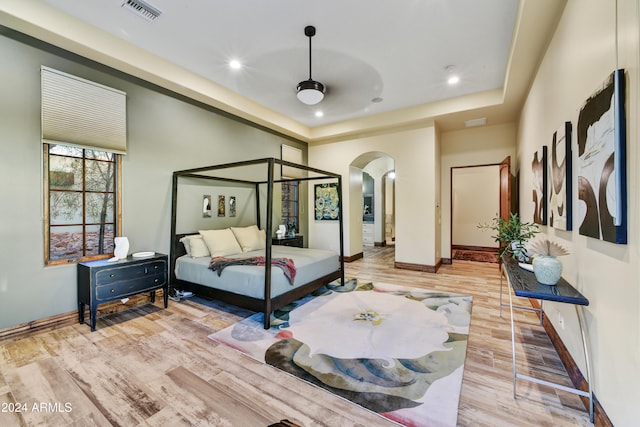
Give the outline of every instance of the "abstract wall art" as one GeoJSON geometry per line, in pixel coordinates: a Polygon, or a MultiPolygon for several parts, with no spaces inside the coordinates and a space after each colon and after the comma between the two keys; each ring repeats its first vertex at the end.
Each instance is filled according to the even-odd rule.
{"type": "Polygon", "coordinates": [[[204,195],[203,198],[203,218],[207,218],[212,216],[211,211],[212,213],[211,199],[211,195],[204,195]]]}
{"type": "Polygon", "coordinates": [[[315,184],[315,220],[339,220],[339,198],[337,184],[331,183],[327,184],[315,184]]]}
{"type": "Polygon", "coordinates": [[[218,212],[217,216],[220,217],[225,217],[225,196],[223,195],[219,195],[218,198],[218,212]]]}
{"type": "Polygon", "coordinates": [[[587,99],[579,114],[577,129],[578,161],[579,165],[578,178],[578,194],[577,219],[579,234],[614,243],[627,244],[626,143],[626,125],[624,104],[625,100],[625,77],[624,70],[620,69],[613,72],[605,81],[603,87],[587,99]]]}
{"type": "Polygon", "coordinates": [[[572,169],[571,136],[572,129],[571,122],[566,122],[554,133],[552,138],[549,171],[549,225],[560,230],[572,230],[572,169]]]}
{"type": "Polygon", "coordinates": [[[234,196],[230,196],[229,201],[229,216],[231,217],[235,217],[237,213],[236,206],[236,197],[234,196]]]}
{"type": "Polygon", "coordinates": [[[546,225],[547,223],[547,147],[545,145],[535,153],[532,163],[533,184],[532,199],[534,207],[534,211],[533,220],[535,224],[546,225]]]}

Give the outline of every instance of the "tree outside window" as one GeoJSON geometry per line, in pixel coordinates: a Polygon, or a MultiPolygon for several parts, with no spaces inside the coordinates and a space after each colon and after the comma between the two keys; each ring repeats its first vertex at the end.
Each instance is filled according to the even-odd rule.
{"type": "Polygon", "coordinates": [[[45,260],[46,264],[57,264],[110,256],[113,252],[114,245],[113,240],[118,227],[116,210],[119,195],[117,179],[119,155],[108,152],[54,144],[45,144],[45,207],[46,229],[45,260]]]}

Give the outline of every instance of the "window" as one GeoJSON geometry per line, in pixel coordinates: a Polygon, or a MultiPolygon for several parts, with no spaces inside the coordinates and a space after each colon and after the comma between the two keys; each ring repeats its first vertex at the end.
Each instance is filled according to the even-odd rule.
{"type": "Polygon", "coordinates": [[[109,152],[56,144],[44,144],[45,243],[45,263],[51,265],[112,256],[114,246],[113,239],[119,229],[117,209],[120,204],[119,179],[120,155],[109,152]]]}
{"type": "Polygon", "coordinates": [[[282,183],[282,223],[287,226],[287,231],[299,232],[299,181],[287,181],[282,183]]]}

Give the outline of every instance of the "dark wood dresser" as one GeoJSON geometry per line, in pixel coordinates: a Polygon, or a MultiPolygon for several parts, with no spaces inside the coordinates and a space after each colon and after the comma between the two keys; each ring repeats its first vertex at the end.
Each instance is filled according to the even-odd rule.
{"type": "Polygon", "coordinates": [[[303,236],[301,235],[297,235],[293,237],[286,237],[278,239],[279,238],[273,238],[272,241],[272,245],[278,245],[287,246],[298,247],[302,248],[304,243],[303,240],[303,236]]]}
{"type": "Polygon", "coordinates": [[[85,305],[89,305],[91,330],[95,332],[97,307],[101,304],[125,298],[140,293],[151,292],[151,301],[155,302],[155,290],[163,288],[164,307],[168,307],[168,255],[156,253],[154,255],[137,258],[130,256],[126,259],[113,262],[106,260],[100,260],[78,263],[77,270],[78,312],[80,323],[84,323],[85,305]]]}

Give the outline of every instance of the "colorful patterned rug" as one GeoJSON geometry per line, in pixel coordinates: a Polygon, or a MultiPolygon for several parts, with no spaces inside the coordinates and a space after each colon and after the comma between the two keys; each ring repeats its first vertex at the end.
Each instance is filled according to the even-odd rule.
{"type": "Polygon", "coordinates": [[[460,260],[480,262],[491,263],[498,263],[499,261],[498,254],[493,252],[481,251],[475,251],[456,249],[453,258],[455,260],[460,260]]]}
{"type": "Polygon", "coordinates": [[[274,313],[269,330],[263,330],[263,314],[256,314],[208,337],[351,401],[388,419],[405,426],[455,426],[466,352],[472,302],[472,297],[385,284],[359,283],[353,278],[343,286],[334,283],[274,313]]]}

